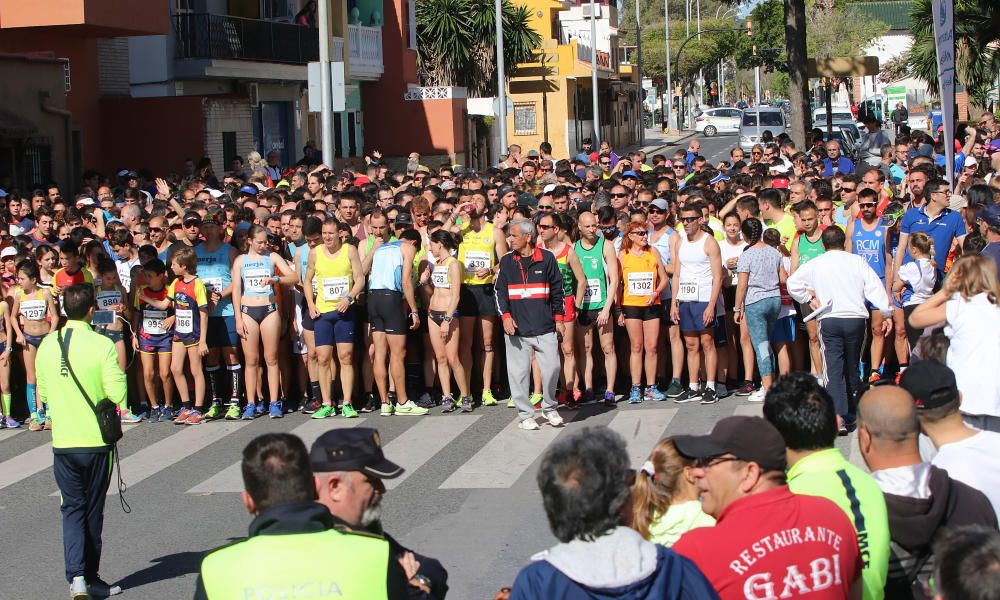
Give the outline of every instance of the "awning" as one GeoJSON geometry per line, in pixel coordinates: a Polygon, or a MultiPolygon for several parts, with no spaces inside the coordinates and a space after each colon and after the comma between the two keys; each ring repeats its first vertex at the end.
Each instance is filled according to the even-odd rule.
{"type": "Polygon", "coordinates": [[[9,138],[20,138],[29,136],[36,133],[38,129],[37,125],[32,121],[4,108],[0,108],[0,137],[9,138]]]}

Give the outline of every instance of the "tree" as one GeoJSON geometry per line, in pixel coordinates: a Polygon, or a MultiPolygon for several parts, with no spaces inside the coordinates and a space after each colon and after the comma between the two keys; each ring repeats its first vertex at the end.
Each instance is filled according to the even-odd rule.
{"type": "MultiPolygon", "coordinates": [[[[425,84],[432,86],[466,86],[471,96],[491,96],[497,93],[496,70],[497,66],[496,55],[495,6],[493,0],[419,0],[416,5],[417,51],[418,68],[425,74],[425,84]]],[[[502,8],[505,74],[508,78],[513,75],[519,63],[528,62],[541,43],[541,36],[529,26],[531,12],[526,6],[513,4],[510,0],[503,0],[502,8]]]]}

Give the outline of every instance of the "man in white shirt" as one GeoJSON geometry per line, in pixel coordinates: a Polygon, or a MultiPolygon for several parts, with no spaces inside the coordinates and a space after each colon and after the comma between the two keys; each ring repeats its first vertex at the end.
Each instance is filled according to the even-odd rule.
{"type": "Polygon", "coordinates": [[[914,398],[921,429],[930,438],[937,450],[931,464],[947,471],[951,477],[983,492],[990,501],[995,512],[1000,516],[1000,457],[996,451],[1000,446],[1000,433],[977,430],[965,424],[960,413],[961,395],[958,389],[953,371],[935,360],[925,360],[903,373],[900,383],[914,398]]]}
{"type": "Polygon", "coordinates": [[[864,340],[869,312],[865,304],[866,300],[884,315],[881,335],[888,336],[892,329],[891,308],[883,283],[864,258],[845,251],[846,234],[838,227],[829,227],[822,233],[823,254],[801,266],[787,280],[788,293],[801,304],[807,304],[815,311],[822,309],[816,317],[819,322],[827,371],[827,389],[833,399],[838,417],[838,427],[841,434],[845,435],[854,428],[856,397],[861,387],[858,365],[864,340]]]}

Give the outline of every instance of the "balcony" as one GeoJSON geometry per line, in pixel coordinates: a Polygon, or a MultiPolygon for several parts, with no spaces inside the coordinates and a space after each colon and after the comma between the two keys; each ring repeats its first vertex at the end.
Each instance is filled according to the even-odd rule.
{"type": "MultiPolygon", "coordinates": [[[[213,14],[182,14],[173,16],[173,25],[175,37],[175,58],[180,59],[205,59],[229,61],[246,61],[305,65],[309,62],[318,60],[319,35],[317,29],[291,24],[213,14]]],[[[381,65],[381,45],[379,55],[381,65]]]]}
{"type": "Polygon", "coordinates": [[[382,39],[382,28],[348,24],[348,61],[350,77],[355,79],[373,81],[380,79],[384,71],[382,39]]]}

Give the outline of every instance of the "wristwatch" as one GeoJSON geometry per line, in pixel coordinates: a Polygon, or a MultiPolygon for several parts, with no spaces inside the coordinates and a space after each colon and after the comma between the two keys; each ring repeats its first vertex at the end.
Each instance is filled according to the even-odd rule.
{"type": "Polygon", "coordinates": [[[421,585],[426,586],[429,590],[432,589],[432,583],[430,579],[426,576],[422,574],[418,573],[411,578],[411,581],[415,582],[421,585]]]}
{"type": "Polygon", "coordinates": [[[355,302],[355,298],[349,295],[345,297],[348,300],[349,304],[349,305],[353,305],[355,302]]]}
{"type": "Polygon", "coordinates": [[[442,319],[443,322],[450,322],[452,321],[452,317],[450,316],[443,316],[442,319]]]}

